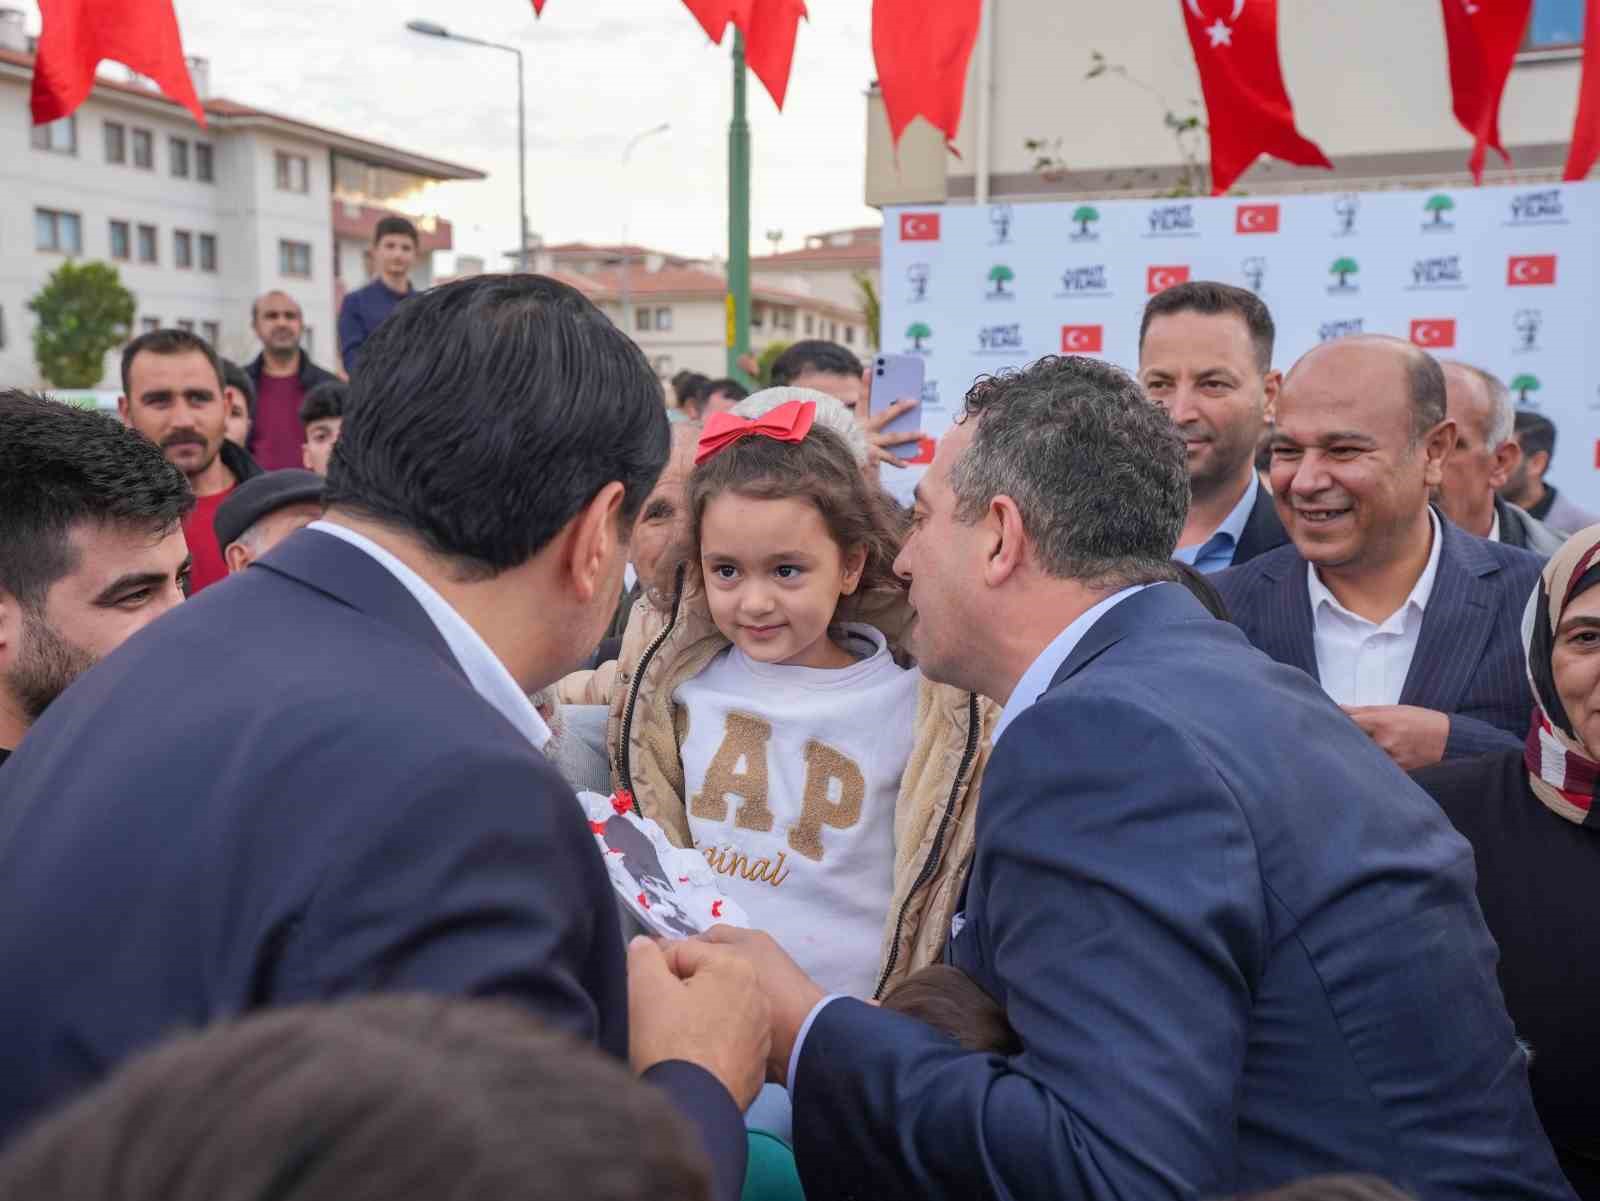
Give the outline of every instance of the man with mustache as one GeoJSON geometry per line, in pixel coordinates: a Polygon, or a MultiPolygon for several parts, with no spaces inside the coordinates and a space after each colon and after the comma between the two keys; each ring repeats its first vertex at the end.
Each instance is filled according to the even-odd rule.
{"type": "Polygon", "coordinates": [[[1529,551],[1468,535],[1429,506],[1458,438],[1447,412],[1445,373],[1428,354],[1402,339],[1358,335],[1318,346],[1289,372],[1278,401],[1272,441],[1271,488],[1292,543],[1213,578],[1233,620],[1260,650],[1309,674],[1403,770],[1522,745],[1532,704],[1519,625],[1543,562],[1529,551]]]}
{"type": "Polygon", "coordinates": [[[183,531],[193,558],[191,595],[227,576],[227,566],[213,526],[217,510],[236,485],[261,472],[249,453],[225,439],[227,412],[221,363],[210,343],[187,331],[162,328],[142,335],[127,345],[122,358],[123,393],[117,407],[124,422],[160,448],[167,459],[184,474],[198,502],[183,520],[183,531]]]}
{"type": "Polygon", "coordinates": [[[1254,453],[1281,388],[1282,374],[1272,368],[1275,327],[1267,306],[1251,292],[1216,282],[1196,281],[1169,288],[1149,300],[1141,323],[1138,378],[1150,397],[1169,411],[1185,440],[1191,492],[1189,512],[1174,557],[1204,572],[1215,572],[1247,561],[1288,541],[1270,495],[1254,472],[1254,453]]]}

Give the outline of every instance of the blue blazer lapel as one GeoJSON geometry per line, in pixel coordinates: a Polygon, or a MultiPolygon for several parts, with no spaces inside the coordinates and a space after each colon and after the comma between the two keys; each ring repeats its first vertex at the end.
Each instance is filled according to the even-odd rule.
{"type": "Polygon", "coordinates": [[[1299,555],[1284,554],[1263,565],[1261,586],[1266,592],[1257,620],[1259,628],[1248,632],[1256,645],[1276,661],[1299,668],[1320,683],[1314,640],[1314,622],[1307,583],[1307,564],[1299,555]]]}
{"type": "Polygon", "coordinates": [[[1439,565],[1424,614],[1421,630],[1399,703],[1452,713],[1456,709],[1482,657],[1493,628],[1495,596],[1491,578],[1499,567],[1480,544],[1441,517],[1442,544],[1439,565]]]}

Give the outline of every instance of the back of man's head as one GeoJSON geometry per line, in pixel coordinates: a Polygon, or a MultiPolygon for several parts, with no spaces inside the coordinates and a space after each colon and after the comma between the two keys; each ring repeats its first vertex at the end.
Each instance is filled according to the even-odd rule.
{"type": "Polygon", "coordinates": [[[1264,372],[1271,369],[1275,338],[1275,324],[1267,305],[1252,292],[1216,281],[1190,281],[1162,291],[1147,301],[1140,327],[1139,344],[1142,349],[1152,322],[1161,317],[1190,312],[1208,316],[1232,315],[1240,319],[1248,331],[1259,369],[1264,372]]]}
{"type": "Polygon", "coordinates": [[[972,443],[951,471],[958,521],[979,521],[995,496],[1007,495],[1015,502],[1043,573],[1101,589],[1176,578],[1170,561],[1187,514],[1190,490],[1184,443],[1166,412],[1148,399],[1135,380],[1112,365],[1091,358],[1047,356],[1024,368],[980,379],[966,397],[966,420],[977,419],[972,443]]]}
{"type": "Polygon", "coordinates": [[[397,1201],[570,1201],[703,1201],[710,1196],[709,1166],[696,1138],[666,1096],[588,1046],[545,1028],[519,1008],[499,1003],[388,995],[330,1005],[275,1010],[179,1037],[136,1059],[64,1110],[35,1127],[0,1156],[0,1201],[347,1201],[365,1196],[397,1201]]]}
{"type": "Polygon", "coordinates": [[[349,390],[349,384],[337,379],[324,381],[312,387],[305,395],[299,411],[299,419],[303,427],[316,421],[342,417],[349,390]]]}
{"type": "Polygon", "coordinates": [[[809,375],[833,375],[859,379],[863,372],[863,365],[856,355],[844,347],[824,340],[806,340],[792,344],[773,362],[769,373],[771,386],[788,386],[809,375]]]}
{"type": "Polygon", "coordinates": [[[222,377],[225,387],[235,389],[243,395],[252,414],[254,413],[256,405],[256,394],[254,386],[247,372],[239,365],[228,359],[221,359],[222,377]]]}
{"type": "Polygon", "coordinates": [[[1478,431],[1486,445],[1491,451],[1513,438],[1515,431],[1515,412],[1508,386],[1494,373],[1472,364],[1456,360],[1443,360],[1440,365],[1445,374],[1448,400],[1449,377],[1453,372],[1469,379],[1481,389],[1487,402],[1485,409],[1479,415],[1483,427],[1478,431]]]}
{"type": "Polygon", "coordinates": [[[543,276],[483,275],[436,287],[400,306],[378,329],[363,349],[363,368],[351,385],[328,477],[326,503],[418,537],[470,577],[487,578],[523,564],[545,547],[610,482],[624,486],[620,517],[625,535],[669,455],[669,426],[656,377],[638,347],[576,290],[543,276]]]}
{"type": "Polygon", "coordinates": [[[6,593],[34,612],[41,608],[51,584],[77,567],[70,532],[81,523],[112,523],[144,530],[154,537],[170,532],[192,508],[195,500],[182,473],[166,460],[159,448],[113,418],[18,390],[0,391],[0,593],[6,593]]]}

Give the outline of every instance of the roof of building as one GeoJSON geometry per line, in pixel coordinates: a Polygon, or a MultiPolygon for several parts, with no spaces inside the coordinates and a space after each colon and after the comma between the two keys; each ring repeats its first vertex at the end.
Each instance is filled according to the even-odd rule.
{"type": "Polygon", "coordinates": [[[881,228],[871,226],[814,235],[807,238],[807,245],[802,249],[752,258],[752,269],[802,269],[877,264],[881,253],[881,228]]]}
{"type": "MultiPolygon", "coordinates": [[[[438,180],[483,180],[487,173],[472,167],[451,163],[222,98],[208,98],[201,101],[209,123],[222,131],[258,127],[316,142],[362,161],[438,180]]],[[[182,106],[150,87],[96,77],[93,95],[104,100],[114,98],[182,113],[182,106]]],[[[0,77],[32,78],[34,55],[0,48],[0,77]]]]}

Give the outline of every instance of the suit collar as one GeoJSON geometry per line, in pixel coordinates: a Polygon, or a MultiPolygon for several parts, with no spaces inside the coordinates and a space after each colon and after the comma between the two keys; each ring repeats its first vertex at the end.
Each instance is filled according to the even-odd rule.
{"type": "Polygon", "coordinates": [[[1237,565],[1251,560],[1288,542],[1288,536],[1278,515],[1274,498],[1265,486],[1260,486],[1247,521],[1236,545],[1233,562],[1237,565]]]}
{"type": "Polygon", "coordinates": [[[1051,680],[1050,687],[1054,688],[1072,677],[1105,651],[1132,633],[1152,628],[1200,619],[1208,621],[1215,620],[1181,584],[1161,583],[1147,587],[1128,597],[1109,610],[1084,633],[1051,680]]]}

